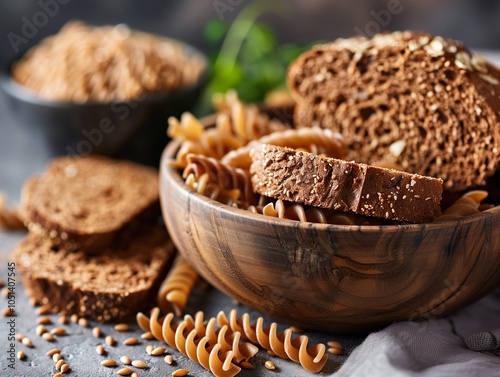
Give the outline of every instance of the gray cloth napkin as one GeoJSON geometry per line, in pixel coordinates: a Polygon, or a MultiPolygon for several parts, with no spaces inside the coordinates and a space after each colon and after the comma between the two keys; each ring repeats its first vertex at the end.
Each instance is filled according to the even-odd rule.
{"type": "Polygon", "coordinates": [[[490,332],[481,332],[468,336],[465,340],[467,347],[472,350],[479,351],[495,351],[500,349],[500,329],[496,329],[490,332]]]}
{"type": "Polygon", "coordinates": [[[449,317],[421,322],[402,322],[393,324],[382,330],[369,335],[362,344],[353,351],[344,364],[333,376],[337,377],[404,377],[408,376],[431,377],[455,377],[459,376],[476,377],[500,377],[500,356],[493,354],[500,344],[500,289],[498,291],[449,317]]]}

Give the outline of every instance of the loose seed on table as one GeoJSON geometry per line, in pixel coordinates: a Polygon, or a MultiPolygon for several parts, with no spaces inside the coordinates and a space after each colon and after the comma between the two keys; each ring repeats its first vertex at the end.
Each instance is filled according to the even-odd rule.
{"type": "Polygon", "coordinates": [[[47,341],[51,342],[55,341],[55,339],[53,335],[51,333],[47,332],[43,334],[42,333],[42,338],[47,341]]]}
{"type": "Polygon", "coordinates": [[[61,373],[66,373],[70,369],[69,365],[65,363],[65,365],[64,363],[61,367],[61,373]]]}
{"type": "Polygon", "coordinates": [[[342,345],[339,342],[335,341],[328,341],[327,343],[328,347],[329,345],[328,352],[333,354],[336,355],[343,355],[344,353],[344,349],[342,345]]]}
{"type": "Polygon", "coordinates": [[[53,377],[62,377],[62,373],[57,373],[52,376],[53,377]]]}
{"type": "Polygon", "coordinates": [[[116,342],[114,337],[111,335],[109,335],[105,337],[105,341],[108,345],[113,346],[115,343],[116,342]]]}
{"type": "Polygon", "coordinates": [[[123,368],[117,371],[118,376],[119,375],[124,376],[128,376],[132,374],[134,372],[131,369],[127,368],[123,368]]]}
{"type": "Polygon", "coordinates": [[[22,351],[18,351],[17,354],[17,358],[21,360],[24,360],[26,357],[26,353],[25,355],[24,351],[20,350],[22,351]]]}
{"type": "Polygon", "coordinates": [[[66,334],[66,330],[64,328],[60,327],[54,327],[50,332],[51,334],[56,335],[64,335],[66,334]]]}
{"type": "Polygon", "coordinates": [[[52,358],[55,363],[56,363],[62,359],[62,355],[61,357],[60,353],[57,353],[53,355],[52,358]]]}
{"type": "Polygon", "coordinates": [[[173,363],[173,359],[172,355],[166,355],[164,359],[165,363],[166,363],[170,365],[173,363]]]}
{"type": "Polygon", "coordinates": [[[148,331],[149,332],[146,332],[142,334],[141,333],[141,338],[147,340],[151,340],[155,339],[152,333],[148,331]]]}
{"type": "Polygon", "coordinates": [[[123,355],[125,356],[121,356],[120,359],[121,362],[126,365],[130,365],[131,363],[131,359],[127,356],[123,355]]]}
{"type": "Polygon", "coordinates": [[[33,346],[31,339],[27,337],[23,337],[22,340],[22,344],[26,346],[32,348],[30,347],[34,347],[33,346]]]}
{"type": "Polygon", "coordinates": [[[161,347],[157,347],[152,350],[151,355],[155,356],[159,356],[163,354],[165,354],[164,353],[166,349],[167,348],[163,347],[159,346],[161,347]]]}
{"type": "Polygon", "coordinates": [[[78,319],[78,325],[80,325],[82,327],[89,327],[89,324],[87,319],[82,317],[78,319]]]}
{"type": "Polygon", "coordinates": [[[5,317],[7,317],[15,315],[15,311],[10,309],[11,308],[5,308],[4,310],[3,308],[2,315],[5,317]]]}
{"type": "Polygon", "coordinates": [[[107,367],[113,367],[117,366],[117,362],[111,359],[106,359],[101,361],[101,365],[107,367]]]}
{"type": "Polygon", "coordinates": [[[100,345],[96,346],[96,351],[99,355],[103,355],[105,352],[104,346],[103,345],[100,345]]]}
{"type": "Polygon", "coordinates": [[[42,317],[37,318],[37,324],[44,325],[53,323],[52,322],[51,318],[46,316],[42,316],[42,317]]]}
{"type": "Polygon", "coordinates": [[[16,335],[16,339],[21,342],[22,342],[23,338],[25,338],[25,335],[21,333],[20,333],[16,335]]]}
{"type": "Polygon", "coordinates": [[[276,369],[275,363],[270,360],[266,360],[268,361],[265,361],[264,365],[266,369],[272,370],[276,369]]]}
{"type": "Polygon", "coordinates": [[[35,331],[38,336],[42,336],[43,334],[47,332],[47,330],[44,325],[41,324],[36,327],[35,331]]]}
{"type": "Polygon", "coordinates": [[[114,326],[114,330],[120,332],[125,332],[130,330],[130,326],[128,324],[124,323],[119,323],[121,324],[117,324],[114,326]]]}
{"type": "Polygon", "coordinates": [[[146,352],[148,355],[152,355],[152,351],[154,350],[154,346],[150,345],[149,344],[146,348],[146,352]]]}
{"type": "Polygon", "coordinates": [[[49,304],[45,304],[45,305],[40,306],[36,311],[38,315],[43,315],[48,314],[50,313],[52,308],[49,304]]]}
{"type": "Polygon", "coordinates": [[[185,369],[178,369],[174,371],[173,370],[172,375],[174,377],[181,377],[186,376],[189,372],[189,370],[185,369]]]}
{"type": "Polygon", "coordinates": [[[46,355],[51,357],[56,354],[59,353],[60,353],[60,349],[56,348],[49,350],[46,354],[46,355]]]}
{"type": "Polygon", "coordinates": [[[68,320],[66,316],[65,315],[61,315],[59,318],[59,323],[63,324],[67,324],[68,322],[68,320]]]}
{"type": "Polygon", "coordinates": [[[101,337],[102,333],[101,328],[99,327],[94,327],[92,331],[93,336],[97,338],[101,337]]]}
{"type": "Polygon", "coordinates": [[[247,361],[244,361],[240,362],[239,366],[243,368],[244,369],[254,369],[254,365],[247,361]]]}
{"type": "Polygon", "coordinates": [[[130,337],[126,339],[125,339],[123,343],[124,344],[129,346],[138,344],[138,339],[135,337],[130,337]]]}
{"type": "Polygon", "coordinates": [[[148,365],[144,362],[141,360],[133,360],[132,362],[132,366],[142,369],[144,369],[148,368],[148,365]]]}
{"type": "Polygon", "coordinates": [[[56,368],[57,370],[61,370],[62,365],[66,364],[65,363],[65,360],[63,359],[59,359],[61,360],[58,360],[56,364],[56,368]]]}
{"type": "Polygon", "coordinates": [[[72,314],[70,318],[71,322],[76,324],[77,323],[79,318],[77,314],[72,314]]]}

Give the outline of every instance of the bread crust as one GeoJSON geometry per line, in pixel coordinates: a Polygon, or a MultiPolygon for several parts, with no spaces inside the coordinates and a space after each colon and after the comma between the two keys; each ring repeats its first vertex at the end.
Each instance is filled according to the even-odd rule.
{"type": "Polygon", "coordinates": [[[500,162],[500,71],[481,57],[471,52],[459,42],[414,32],[396,32],[376,36],[369,40],[361,37],[344,39],[318,46],[303,54],[288,68],[288,84],[297,103],[294,120],[297,127],[321,126],[341,133],[347,142],[349,154],[346,158],[369,164],[395,164],[409,172],[441,178],[447,190],[458,191],[484,184],[486,179],[494,174],[500,162]]]}
{"type": "Polygon", "coordinates": [[[27,292],[38,304],[49,304],[53,312],[76,315],[104,322],[132,319],[138,311],[147,309],[154,304],[157,290],[164,277],[175,250],[164,227],[156,225],[138,235],[126,246],[117,246],[102,250],[99,255],[89,255],[83,251],[70,251],[55,245],[51,240],[32,233],[19,243],[12,257],[20,273],[27,292]]]}
{"type": "Polygon", "coordinates": [[[252,177],[252,184],[255,191],[265,196],[317,207],[352,212],[363,215],[395,220],[419,223],[431,221],[440,214],[440,204],[442,192],[442,180],[394,170],[377,167],[355,162],[325,157],[284,147],[273,146],[268,144],[260,144],[251,151],[252,164],[250,170],[252,177]]]}
{"type": "Polygon", "coordinates": [[[84,249],[89,253],[96,253],[112,244],[113,240],[119,237],[120,232],[131,232],[137,223],[150,222],[160,214],[158,187],[158,175],[157,170],[128,162],[118,161],[103,157],[89,156],[87,157],[64,157],[55,159],[51,162],[43,175],[30,178],[25,184],[22,194],[22,211],[30,231],[49,238],[55,243],[63,245],[68,249],[84,249]]]}

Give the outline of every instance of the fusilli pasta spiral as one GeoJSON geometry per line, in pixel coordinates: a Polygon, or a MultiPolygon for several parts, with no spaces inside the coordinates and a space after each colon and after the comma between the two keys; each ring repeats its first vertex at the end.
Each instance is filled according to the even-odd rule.
{"type": "MultiPolygon", "coordinates": [[[[169,119],[169,135],[183,141],[172,165],[184,169],[185,183],[191,188],[202,194],[227,205],[248,210],[255,213],[296,221],[342,225],[390,225],[399,223],[349,213],[328,210],[275,200],[256,195],[253,191],[248,171],[251,164],[249,152],[257,142],[292,148],[342,159],[346,153],[346,146],[341,135],[334,133],[329,129],[313,128],[291,129],[282,123],[275,123],[255,106],[243,104],[233,91],[215,98],[214,105],[219,112],[215,115],[216,126],[208,130],[190,114],[183,115],[180,122],[173,118],[169,119]]],[[[439,222],[459,219],[491,208],[495,205],[481,203],[487,193],[473,191],[448,208],[445,208],[444,213],[434,221],[439,222]]],[[[402,169],[388,159],[377,164],[387,168],[402,169]]]]}
{"type": "Polygon", "coordinates": [[[264,317],[259,317],[254,324],[250,324],[250,317],[246,312],[238,319],[236,309],[229,312],[229,320],[226,316],[224,312],[219,312],[217,319],[220,326],[227,326],[236,332],[241,333],[244,338],[266,350],[271,351],[279,357],[292,360],[311,372],[317,372],[321,370],[327,361],[326,346],[320,343],[308,348],[307,347],[309,339],[305,334],[292,339],[293,331],[288,329],[278,335],[277,328],[277,323],[273,322],[269,327],[264,328],[264,317]]]}
{"type": "Polygon", "coordinates": [[[157,301],[160,308],[165,312],[174,312],[178,317],[182,314],[192,289],[198,278],[198,274],[187,262],[181,255],[177,255],[165,279],[160,286],[157,296],[157,301]]]}
{"type": "Polygon", "coordinates": [[[256,140],[265,135],[284,130],[290,127],[281,122],[269,118],[269,116],[260,111],[256,105],[252,105],[246,104],[239,100],[237,93],[234,91],[229,91],[225,94],[218,94],[213,97],[214,106],[218,111],[229,114],[231,118],[232,132],[246,142],[256,140]]]}
{"type": "Polygon", "coordinates": [[[434,222],[440,222],[452,220],[456,220],[466,216],[475,214],[479,213],[484,210],[491,208],[491,206],[485,206],[481,207],[481,202],[487,198],[489,192],[482,190],[473,190],[464,194],[458,199],[449,207],[443,212],[443,214],[435,219],[434,222]]]}
{"type": "Polygon", "coordinates": [[[241,341],[241,334],[237,332],[228,332],[229,326],[222,326],[216,329],[216,318],[210,318],[206,323],[202,312],[197,312],[194,318],[189,315],[184,316],[184,319],[179,322],[174,322],[174,314],[171,312],[159,319],[160,309],[154,307],[149,318],[142,313],[137,313],[137,324],[145,331],[150,331],[156,339],[164,342],[184,355],[208,369],[216,376],[234,376],[242,369],[235,364],[250,359],[258,352],[258,347],[250,343],[241,341]]]}
{"type": "Polygon", "coordinates": [[[183,172],[183,178],[187,177],[192,173],[196,179],[207,173],[209,176],[209,181],[214,183],[223,190],[231,190],[238,189],[241,194],[239,200],[249,203],[255,203],[257,196],[253,191],[252,185],[249,172],[239,168],[235,168],[221,162],[213,158],[197,154],[189,154],[186,159],[187,165],[183,172]]]}
{"type": "MultiPolygon", "coordinates": [[[[255,141],[255,142],[293,148],[313,153],[335,158],[343,158],[346,153],[346,146],[341,135],[330,130],[317,127],[312,128],[290,129],[275,132],[264,136],[255,141]]],[[[242,147],[227,153],[221,160],[222,163],[244,169],[249,170],[251,162],[249,152],[255,144],[251,142],[242,147]]]]}

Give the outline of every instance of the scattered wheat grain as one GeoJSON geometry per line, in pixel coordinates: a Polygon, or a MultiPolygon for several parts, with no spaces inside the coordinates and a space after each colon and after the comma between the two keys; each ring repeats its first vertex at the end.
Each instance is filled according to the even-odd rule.
{"type": "Polygon", "coordinates": [[[107,367],[113,367],[117,366],[117,362],[111,359],[106,359],[101,361],[101,365],[107,367]]]}
{"type": "Polygon", "coordinates": [[[134,372],[131,369],[127,368],[123,368],[117,371],[118,376],[119,375],[124,376],[128,376],[132,374],[134,372]]]}
{"type": "Polygon", "coordinates": [[[144,361],[140,360],[133,360],[131,364],[133,364],[131,365],[137,368],[144,369],[145,369],[149,368],[147,364],[144,361]]]}
{"type": "Polygon", "coordinates": [[[126,365],[130,365],[131,363],[131,359],[127,356],[124,355],[120,357],[120,361],[124,364],[126,365]]]}
{"type": "Polygon", "coordinates": [[[270,360],[266,360],[264,364],[265,368],[271,370],[275,370],[276,368],[275,363],[270,360]]]}
{"type": "Polygon", "coordinates": [[[189,372],[189,370],[180,368],[182,369],[178,369],[172,372],[172,376],[175,377],[181,377],[186,376],[189,372]]]}

